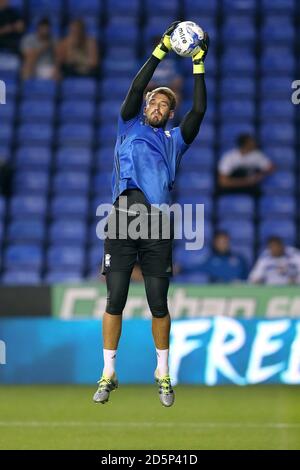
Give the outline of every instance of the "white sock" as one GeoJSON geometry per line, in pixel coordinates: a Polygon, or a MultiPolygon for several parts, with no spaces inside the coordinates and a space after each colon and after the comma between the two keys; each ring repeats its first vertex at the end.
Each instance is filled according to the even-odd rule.
{"type": "Polygon", "coordinates": [[[103,349],[104,366],[103,373],[106,377],[110,378],[114,375],[115,371],[116,350],[103,349]]]}
{"type": "Polygon", "coordinates": [[[169,354],[169,349],[162,350],[158,349],[156,349],[157,357],[157,370],[156,368],[159,377],[161,377],[165,376],[169,374],[168,360],[169,354]]]}

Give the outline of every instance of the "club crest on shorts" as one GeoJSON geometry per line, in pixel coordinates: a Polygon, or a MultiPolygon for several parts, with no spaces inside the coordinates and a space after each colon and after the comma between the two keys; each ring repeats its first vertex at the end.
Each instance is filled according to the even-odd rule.
{"type": "Polygon", "coordinates": [[[110,254],[106,254],[105,257],[105,267],[110,267],[111,261],[111,256],[110,254]]]}

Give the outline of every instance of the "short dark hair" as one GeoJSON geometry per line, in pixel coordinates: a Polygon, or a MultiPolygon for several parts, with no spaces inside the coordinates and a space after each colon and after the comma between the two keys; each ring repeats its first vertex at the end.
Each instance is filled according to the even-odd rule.
{"type": "Polygon", "coordinates": [[[163,94],[169,99],[170,103],[170,110],[174,110],[176,107],[177,102],[176,98],[176,94],[169,88],[167,87],[159,87],[152,90],[147,93],[145,99],[147,104],[152,96],[158,94],[158,93],[163,94]]]}
{"type": "Polygon", "coordinates": [[[273,235],[273,236],[268,237],[267,241],[267,245],[271,244],[269,243],[275,243],[273,242],[283,245],[283,240],[278,236],[273,235]]]}
{"type": "Polygon", "coordinates": [[[254,138],[251,134],[247,133],[242,133],[244,134],[241,134],[237,137],[236,142],[237,146],[240,147],[244,146],[249,139],[253,139],[254,138]]]}
{"type": "Polygon", "coordinates": [[[50,27],[51,25],[50,20],[47,18],[45,17],[39,20],[37,25],[38,27],[43,26],[48,26],[50,27]]]}

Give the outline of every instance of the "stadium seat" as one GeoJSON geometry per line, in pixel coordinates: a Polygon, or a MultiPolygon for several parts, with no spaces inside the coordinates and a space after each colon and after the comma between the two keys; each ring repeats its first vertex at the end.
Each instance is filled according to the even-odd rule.
{"type": "Polygon", "coordinates": [[[295,129],[293,123],[288,121],[289,122],[270,122],[262,123],[260,129],[260,139],[262,144],[265,145],[275,144],[291,145],[295,145],[295,129]]]}
{"type": "MultiPolygon", "coordinates": [[[[1,123],[9,123],[14,119],[15,115],[16,108],[14,100],[10,101],[7,100],[6,104],[4,105],[0,105],[0,117],[1,123]]],[[[2,79],[2,74],[1,77],[2,79]]]]}
{"type": "Polygon", "coordinates": [[[125,2],[122,0],[107,0],[106,5],[108,17],[113,17],[114,15],[123,17],[126,16],[134,17],[134,18],[139,14],[140,4],[139,0],[132,0],[129,2],[125,2]]]}
{"type": "Polygon", "coordinates": [[[245,133],[254,134],[254,128],[253,124],[249,121],[238,122],[234,123],[229,123],[225,120],[220,129],[221,142],[224,147],[231,147],[235,146],[236,139],[238,135],[245,133]]]}
{"type": "Polygon", "coordinates": [[[101,145],[106,146],[115,142],[117,137],[117,130],[116,123],[103,123],[97,128],[98,144],[101,145]]]}
{"type": "Polygon", "coordinates": [[[8,227],[7,237],[10,243],[17,242],[22,242],[26,243],[35,242],[43,242],[45,235],[45,230],[46,228],[44,222],[41,220],[32,219],[32,220],[28,219],[24,220],[19,220],[11,222],[8,227]]]}
{"type": "MultiPolygon", "coordinates": [[[[192,205],[192,209],[194,214],[195,212],[195,208],[196,204],[203,204],[204,206],[204,215],[206,218],[210,218],[212,216],[213,212],[213,200],[211,196],[206,196],[208,195],[194,193],[186,195],[183,191],[182,193],[178,191],[177,190],[176,196],[174,199],[173,203],[178,204],[182,206],[187,205],[192,205]]],[[[184,210],[184,208],[181,209],[184,210]]]]}
{"type": "Polygon", "coordinates": [[[50,99],[50,98],[54,99],[56,95],[57,91],[57,83],[51,80],[35,79],[32,79],[23,81],[22,91],[23,97],[26,97],[26,99],[37,99],[42,97],[45,98],[50,99]]]}
{"type": "Polygon", "coordinates": [[[2,274],[1,281],[2,285],[22,285],[24,286],[29,285],[36,285],[40,283],[41,279],[40,270],[34,269],[27,269],[25,270],[7,270],[2,274]]]}
{"type": "Polygon", "coordinates": [[[83,277],[81,270],[69,269],[71,270],[56,270],[48,271],[44,277],[44,281],[47,283],[51,284],[56,283],[76,283],[82,281],[83,277]]]}
{"type": "Polygon", "coordinates": [[[113,101],[102,101],[99,105],[98,112],[98,116],[101,122],[107,122],[111,121],[115,123],[115,125],[120,114],[121,102],[121,100],[115,100],[113,101]]]}
{"type": "Polygon", "coordinates": [[[58,137],[60,145],[73,145],[77,144],[86,145],[91,145],[93,140],[93,135],[94,131],[92,125],[81,123],[83,124],[77,124],[62,124],[59,128],[58,133],[58,137]]]}
{"type": "Polygon", "coordinates": [[[291,97],[291,85],[294,79],[292,75],[284,75],[286,76],[268,77],[263,77],[260,82],[260,96],[264,99],[268,98],[272,99],[276,96],[276,99],[283,98],[281,99],[286,99],[290,101],[291,97]]]}
{"type": "Polygon", "coordinates": [[[255,116],[255,103],[251,100],[247,100],[244,98],[237,100],[230,99],[226,100],[222,100],[220,108],[221,114],[222,119],[227,121],[238,120],[253,120],[255,116]]]}
{"type": "Polygon", "coordinates": [[[97,243],[91,246],[88,252],[88,267],[90,271],[96,270],[97,269],[99,273],[100,271],[101,262],[103,255],[103,241],[99,240],[97,243]]]}
{"type": "Polygon", "coordinates": [[[90,121],[94,118],[95,110],[95,103],[91,100],[67,100],[62,102],[59,111],[59,117],[61,121],[65,123],[70,122],[78,122],[82,121],[86,123],[90,121]]]}
{"type": "Polygon", "coordinates": [[[66,268],[72,268],[83,269],[85,257],[84,248],[81,246],[59,246],[53,245],[48,249],[47,254],[47,267],[51,269],[56,269],[58,270],[66,268]]]}
{"type": "Polygon", "coordinates": [[[39,194],[35,196],[29,196],[25,195],[19,196],[13,196],[11,200],[9,209],[10,217],[36,217],[40,218],[44,216],[45,217],[47,213],[47,201],[46,197],[39,194]]]}
{"type": "Polygon", "coordinates": [[[238,13],[251,13],[255,12],[256,8],[256,0],[224,0],[222,1],[223,13],[226,14],[229,12],[238,13]]]}
{"type": "Polygon", "coordinates": [[[74,0],[67,0],[67,12],[69,16],[74,17],[94,16],[99,17],[102,11],[103,5],[103,0],[86,0],[82,1],[74,0]]]}
{"type": "Polygon", "coordinates": [[[63,2],[60,0],[29,0],[29,7],[31,15],[36,15],[40,17],[50,16],[53,15],[57,16],[61,14],[62,12],[63,2]]]}
{"type": "Polygon", "coordinates": [[[78,99],[88,98],[94,100],[96,95],[97,89],[97,84],[95,79],[91,78],[66,78],[62,83],[61,92],[63,99],[74,99],[75,97],[78,99]]]}
{"type": "Polygon", "coordinates": [[[252,78],[248,77],[223,77],[221,80],[221,93],[223,97],[229,98],[230,96],[235,97],[244,97],[253,98],[255,91],[255,82],[252,78]]]}
{"type": "Polygon", "coordinates": [[[199,273],[205,269],[205,264],[211,253],[211,249],[206,246],[200,250],[186,250],[184,246],[180,242],[180,245],[175,248],[174,253],[174,261],[175,265],[179,265],[183,271],[194,270],[196,267],[199,273]]]}
{"type": "Polygon", "coordinates": [[[48,191],[49,183],[49,176],[48,172],[43,171],[39,170],[40,171],[21,171],[17,172],[13,182],[13,187],[16,194],[32,195],[30,193],[40,194],[44,194],[48,191]]]}
{"type": "Polygon", "coordinates": [[[238,220],[234,220],[230,218],[226,219],[220,219],[218,226],[219,230],[225,230],[229,235],[233,243],[244,241],[243,242],[247,242],[253,244],[254,239],[255,235],[254,228],[254,224],[249,220],[243,220],[243,224],[238,220]]]}
{"type": "Polygon", "coordinates": [[[50,145],[52,141],[54,134],[54,130],[51,124],[43,124],[37,123],[31,124],[23,124],[19,126],[18,131],[18,140],[19,144],[30,144],[35,143],[38,145],[50,145]]]}
{"type": "Polygon", "coordinates": [[[114,45],[116,46],[121,43],[126,43],[126,45],[131,44],[132,47],[135,47],[139,37],[139,31],[138,26],[135,21],[129,22],[125,19],[126,20],[122,20],[122,19],[117,22],[112,22],[107,25],[104,31],[104,40],[106,44],[114,45]]]}
{"type": "Polygon", "coordinates": [[[81,217],[83,218],[87,217],[88,213],[88,201],[87,197],[83,196],[57,196],[52,199],[51,204],[51,212],[52,216],[56,218],[61,217],[74,216],[77,218],[81,217]]]}
{"type": "Polygon", "coordinates": [[[293,172],[287,171],[279,171],[281,172],[276,172],[266,178],[262,185],[262,188],[265,195],[270,194],[292,194],[295,190],[295,176],[293,172]]]}
{"type": "Polygon", "coordinates": [[[269,99],[261,101],[260,106],[260,117],[262,120],[269,121],[276,120],[280,119],[280,121],[284,121],[284,120],[288,121],[294,118],[295,111],[295,107],[292,102],[282,99],[277,100],[273,98],[274,99],[269,99]]]}
{"type": "Polygon", "coordinates": [[[291,196],[283,196],[285,195],[278,196],[264,196],[260,199],[259,204],[259,212],[261,218],[265,218],[277,216],[296,216],[296,207],[295,198],[291,196]]]}
{"type": "Polygon", "coordinates": [[[17,244],[19,245],[10,245],[5,249],[4,254],[4,264],[7,268],[11,269],[16,268],[20,269],[23,268],[40,268],[42,264],[43,258],[43,254],[41,246],[35,245],[17,244]]]}
{"type": "Polygon", "coordinates": [[[194,1],[195,0],[184,0],[184,7],[185,17],[189,18],[194,14],[199,14],[214,13],[217,11],[218,5],[218,0],[211,0],[208,2],[203,2],[199,3],[194,1]]]}
{"type": "Polygon", "coordinates": [[[261,4],[261,8],[263,12],[264,13],[277,12],[279,13],[284,12],[284,13],[288,12],[288,11],[292,13],[294,11],[295,5],[295,1],[293,0],[262,0],[261,4]]]}
{"type": "Polygon", "coordinates": [[[111,77],[109,78],[104,78],[101,82],[100,86],[101,90],[101,95],[102,99],[106,97],[111,95],[113,89],[113,95],[114,99],[120,99],[123,101],[129,89],[133,77],[121,78],[117,77],[111,77]]]}
{"type": "Polygon", "coordinates": [[[7,146],[11,145],[12,140],[13,136],[13,128],[12,124],[9,124],[1,123],[0,130],[0,141],[2,145],[6,145],[7,146]]]}
{"type": "Polygon", "coordinates": [[[51,163],[51,156],[52,158],[50,147],[23,146],[19,147],[16,153],[16,165],[18,169],[22,170],[22,169],[26,170],[33,169],[40,169],[45,170],[49,168],[51,163]]]}
{"type": "Polygon", "coordinates": [[[293,23],[293,20],[291,16],[280,15],[276,14],[278,15],[265,16],[264,21],[261,32],[261,42],[265,44],[269,43],[272,44],[277,41],[281,44],[290,44],[293,42],[295,35],[295,31],[293,23]]]}
{"type": "Polygon", "coordinates": [[[76,219],[64,220],[65,219],[55,221],[50,225],[49,236],[51,243],[60,244],[66,244],[68,243],[73,244],[84,243],[86,239],[86,223],[80,219],[76,219]]]}
{"type": "Polygon", "coordinates": [[[6,201],[4,197],[0,195],[0,220],[4,219],[4,218],[6,211],[6,201]]]}
{"type": "Polygon", "coordinates": [[[79,193],[83,194],[88,192],[89,188],[89,175],[78,171],[63,171],[55,174],[53,185],[53,189],[56,193],[61,195],[69,193],[74,193],[78,194],[79,193]]]}
{"type": "MultiPolygon", "coordinates": [[[[4,224],[1,220],[0,218],[0,247],[1,249],[1,244],[4,237],[4,224]]],[[[0,259],[0,267],[1,265],[1,257],[0,259]]],[[[0,215],[1,217],[1,213],[0,215]]]]}
{"type": "Polygon", "coordinates": [[[203,273],[186,273],[182,274],[178,274],[173,277],[173,282],[177,284],[184,284],[188,283],[191,284],[204,285],[209,283],[209,277],[207,274],[203,273]]]}
{"type": "Polygon", "coordinates": [[[247,47],[235,47],[235,48],[231,46],[226,49],[222,56],[221,61],[221,66],[223,75],[226,75],[228,73],[241,74],[248,75],[249,72],[251,75],[256,68],[256,62],[254,53],[252,49],[247,47]]]}
{"type": "Polygon", "coordinates": [[[279,221],[278,218],[271,220],[273,219],[263,220],[259,227],[259,237],[261,243],[265,243],[269,237],[274,236],[278,236],[283,239],[286,244],[294,245],[296,240],[296,226],[293,220],[288,218],[283,220],[282,216],[279,221]]]}
{"type": "Polygon", "coordinates": [[[187,194],[192,192],[197,191],[208,194],[213,192],[214,188],[214,184],[213,179],[211,172],[204,172],[200,173],[194,172],[189,172],[188,174],[184,173],[180,173],[177,178],[176,185],[177,190],[187,194]]]}
{"type": "Polygon", "coordinates": [[[213,149],[210,147],[197,147],[197,145],[192,145],[187,151],[182,158],[180,166],[181,171],[202,171],[203,169],[208,170],[212,170],[214,166],[215,162],[215,155],[213,149]]]}
{"type": "Polygon", "coordinates": [[[56,167],[60,169],[81,169],[79,168],[89,169],[91,165],[92,161],[92,153],[90,147],[71,147],[62,147],[57,151],[56,156],[56,167]]]}
{"type": "Polygon", "coordinates": [[[39,101],[41,100],[37,100],[25,99],[21,104],[19,112],[19,117],[22,122],[31,121],[48,122],[53,120],[54,116],[55,108],[55,104],[53,100],[48,100],[50,101],[45,100],[39,101]]]}
{"type": "Polygon", "coordinates": [[[295,166],[296,162],[296,158],[295,149],[293,146],[271,145],[266,145],[263,150],[266,154],[272,161],[275,165],[278,170],[293,170],[295,166]]]}
{"type": "Polygon", "coordinates": [[[217,204],[217,212],[219,218],[226,217],[240,218],[241,219],[248,218],[252,218],[255,214],[254,202],[252,196],[242,195],[225,195],[227,196],[222,196],[218,199],[217,204]]]}
{"type": "Polygon", "coordinates": [[[102,147],[102,145],[96,153],[96,166],[98,170],[105,171],[112,171],[113,167],[114,155],[114,146],[102,147]]]}
{"type": "Polygon", "coordinates": [[[261,69],[264,75],[284,74],[283,75],[288,73],[293,74],[295,67],[295,58],[289,46],[283,46],[270,46],[265,48],[262,53],[261,58],[261,69]],[[282,61],[282,57],[284,57],[284,64],[282,61]]]}
{"type": "Polygon", "coordinates": [[[232,44],[235,42],[239,44],[246,43],[244,44],[248,45],[255,41],[256,33],[254,20],[251,15],[243,16],[240,15],[236,16],[226,16],[221,32],[222,36],[222,40],[225,44],[229,42],[232,44]]]}

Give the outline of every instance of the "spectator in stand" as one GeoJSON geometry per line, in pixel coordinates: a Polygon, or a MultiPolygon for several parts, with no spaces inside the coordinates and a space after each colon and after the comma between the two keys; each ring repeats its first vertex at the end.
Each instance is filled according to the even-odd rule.
{"type": "Polygon", "coordinates": [[[62,75],[66,77],[92,77],[98,75],[99,59],[99,53],[96,39],[87,35],[84,22],[80,20],[75,20],[70,23],[68,35],[58,43],[57,52],[57,61],[62,75]]]}
{"type": "Polygon", "coordinates": [[[260,184],[265,178],[268,175],[274,171],[274,167],[272,163],[259,149],[256,141],[253,136],[246,134],[241,134],[237,140],[237,147],[225,153],[221,158],[218,167],[218,181],[220,193],[246,193],[252,195],[260,195],[260,184]]]}
{"type": "Polygon", "coordinates": [[[55,41],[51,33],[51,25],[48,19],[45,18],[39,21],[36,32],[25,36],[22,40],[21,49],[24,57],[22,71],[22,78],[25,79],[33,78],[50,79],[57,79],[57,69],[55,61],[55,41]]]}
{"type": "Polygon", "coordinates": [[[273,236],[268,239],[267,248],[258,259],[249,276],[249,282],[256,284],[279,285],[300,284],[300,251],[293,247],[286,247],[281,239],[277,236],[273,236]]]}
{"type": "Polygon", "coordinates": [[[8,0],[0,0],[0,52],[8,52],[17,55],[19,54],[19,47],[21,38],[25,28],[24,22],[18,10],[14,8],[9,6],[8,0]]]}

